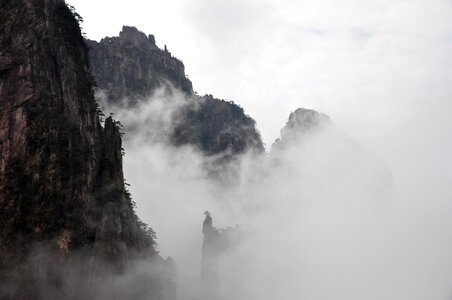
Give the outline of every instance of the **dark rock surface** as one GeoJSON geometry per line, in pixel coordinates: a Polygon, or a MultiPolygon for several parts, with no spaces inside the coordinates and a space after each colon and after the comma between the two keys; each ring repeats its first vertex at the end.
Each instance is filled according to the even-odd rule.
{"type": "Polygon", "coordinates": [[[3,0],[0,9],[0,118],[0,299],[53,299],[70,298],[62,276],[82,261],[86,262],[83,278],[101,270],[108,272],[122,272],[134,259],[157,257],[151,232],[138,218],[134,212],[129,194],[125,188],[122,168],[121,139],[119,129],[114,120],[109,117],[102,128],[92,88],[93,82],[88,63],[88,52],[77,22],[77,16],[66,5],[63,0],[3,0]],[[45,255],[29,257],[43,250],[45,255]]]}

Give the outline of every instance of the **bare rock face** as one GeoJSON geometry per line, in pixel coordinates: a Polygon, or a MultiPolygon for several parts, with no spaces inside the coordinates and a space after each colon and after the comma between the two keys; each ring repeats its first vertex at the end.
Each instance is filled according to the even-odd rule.
{"type": "Polygon", "coordinates": [[[131,261],[138,258],[155,257],[154,240],[148,229],[135,215],[129,194],[125,188],[122,167],[121,135],[115,121],[110,118],[105,120],[105,128],[101,126],[92,87],[93,83],[89,68],[87,48],[83,39],[74,13],[68,8],[63,0],[4,0],[0,7],[1,32],[0,37],[0,299],[53,299],[70,298],[62,275],[77,266],[84,265],[84,278],[100,270],[108,272],[125,270],[131,261]],[[46,253],[40,256],[35,253],[46,253]]]}
{"type": "Polygon", "coordinates": [[[162,50],[156,46],[155,39],[153,35],[146,36],[143,32],[138,31],[135,27],[124,26],[118,37],[106,37],[99,42],[88,40],[87,44],[90,48],[90,57],[92,68],[98,87],[106,92],[108,101],[115,104],[120,104],[126,106],[135,104],[138,99],[146,97],[162,85],[169,84],[189,95],[193,94],[192,84],[185,74],[183,62],[172,56],[168,49],[162,50]]]}

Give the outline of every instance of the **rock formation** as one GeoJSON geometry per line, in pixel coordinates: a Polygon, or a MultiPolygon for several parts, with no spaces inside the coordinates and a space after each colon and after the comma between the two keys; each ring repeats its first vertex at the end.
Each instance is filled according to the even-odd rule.
{"type": "Polygon", "coordinates": [[[176,112],[174,116],[174,122],[175,126],[170,138],[173,145],[179,146],[188,144],[197,146],[207,155],[215,155],[222,154],[227,156],[231,156],[244,153],[247,151],[253,151],[260,154],[264,149],[259,132],[256,129],[254,120],[245,114],[243,108],[231,102],[217,99],[210,95],[205,96],[191,101],[199,103],[189,103],[176,112]]]}
{"type": "Polygon", "coordinates": [[[109,103],[120,104],[126,106],[135,105],[138,100],[148,96],[158,88],[162,86],[169,85],[184,92],[189,95],[193,94],[192,84],[185,74],[183,62],[172,56],[168,49],[162,50],[156,46],[154,35],[147,36],[133,27],[124,26],[118,37],[106,37],[99,42],[88,40],[87,44],[90,48],[90,59],[93,72],[98,88],[102,90],[106,93],[109,103]]]}
{"type": "MultiPolygon", "coordinates": [[[[168,141],[175,146],[191,145],[196,147],[207,155],[225,155],[229,157],[249,151],[263,152],[264,148],[260,135],[256,128],[254,120],[245,114],[243,108],[230,101],[217,99],[210,95],[199,97],[193,91],[192,84],[185,74],[183,63],[174,57],[165,49],[159,49],[155,44],[155,38],[151,35],[147,36],[135,28],[124,26],[118,37],[103,38],[100,42],[88,41],[90,48],[90,56],[93,73],[99,89],[107,95],[106,111],[116,112],[121,107],[135,107],[147,102],[158,87],[164,87],[169,95],[173,89],[180,91],[186,101],[184,105],[174,112],[172,131],[168,133],[168,141]]],[[[126,132],[133,133],[128,124],[124,123],[126,132]]]]}
{"type": "MultiPolygon", "coordinates": [[[[106,118],[104,127],[101,126],[98,107],[94,99],[93,82],[89,67],[87,48],[81,34],[77,20],[79,16],[68,8],[63,0],[3,0],[0,9],[0,149],[0,299],[45,299],[78,298],[90,299],[94,294],[83,294],[83,277],[87,283],[91,274],[108,274],[125,271],[135,259],[157,258],[152,232],[138,218],[134,212],[129,194],[125,188],[122,167],[122,152],[120,131],[113,118],[106,118]],[[81,284],[71,291],[66,276],[77,268],[84,274],[76,282],[81,284]]],[[[100,294],[94,298],[103,299],[100,294]]]]}
{"type": "MultiPolygon", "coordinates": [[[[272,144],[270,159],[279,164],[284,164],[289,168],[293,165],[301,164],[308,170],[317,170],[324,168],[320,173],[325,181],[328,176],[336,176],[345,182],[347,177],[349,185],[343,190],[349,192],[349,196],[354,192],[357,199],[362,196],[373,198],[378,201],[385,199],[392,186],[392,175],[384,165],[370,152],[350,137],[346,133],[336,126],[328,116],[313,110],[299,108],[290,114],[288,121],[281,131],[281,137],[272,144]]],[[[316,172],[311,172],[308,176],[313,177],[316,172]]]]}
{"type": "Polygon", "coordinates": [[[222,299],[220,289],[220,280],[218,264],[221,259],[221,255],[239,245],[246,234],[245,229],[241,226],[237,225],[233,228],[229,227],[225,229],[217,228],[213,226],[213,221],[210,212],[206,211],[202,230],[203,236],[202,253],[201,272],[203,299],[222,299]]]}
{"type": "Polygon", "coordinates": [[[272,146],[272,151],[288,147],[290,144],[295,143],[304,135],[320,130],[325,129],[329,129],[333,128],[333,124],[330,118],[326,115],[309,109],[300,108],[291,113],[286,124],[281,131],[281,137],[276,140],[272,146]]]}

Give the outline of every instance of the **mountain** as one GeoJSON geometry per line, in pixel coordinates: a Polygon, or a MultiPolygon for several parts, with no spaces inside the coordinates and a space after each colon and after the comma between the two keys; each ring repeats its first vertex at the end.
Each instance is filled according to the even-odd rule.
{"type": "MultiPolygon", "coordinates": [[[[109,299],[102,292],[96,289],[107,281],[109,274],[122,274],[138,259],[153,259],[164,262],[157,254],[153,233],[135,214],[130,196],[124,185],[122,162],[122,145],[120,129],[112,118],[107,118],[102,126],[93,91],[93,79],[90,73],[87,48],[78,24],[80,16],[66,6],[64,0],[3,0],[0,9],[0,142],[0,299],[71,299],[79,297],[86,299],[109,299]]],[[[158,285],[155,280],[148,284],[154,287],[158,285]]],[[[114,284],[109,292],[115,293],[114,284]]]]}
{"type": "Polygon", "coordinates": [[[331,129],[334,126],[330,118],[326,115],[313,110],[303,108],[299,108],[291,113],[286,124],[281,131],[281,137],[276,140],[272,146],[272,151],[285,148],[298,141],[303,135],[311,133],[322,129],[329,128],[331,129]]]}
{"type": "MultiPolygon", "coordinates": [[[[392,175],[383,163],[372,153],[362,146],[334,124],[330,117],[314,110],[300,108],[291,113],[286,124],[281,131],[281,136],[272,145],[270,157],[276,164],[292,172],[300,165],[300,169],[295,172],[300,172],[311,181],[313,186],[319,182],[329,183],[328,191],[333,191],[333,187],[337,188],[336,197],[341,198],[361,199],[365,197],[381,201],[387,197],[393,185],[392,175]]],[[[322,193],[318,191],[314,193],[322,193]]]]}
{"type": "Polygon", "coordinates": [[[98,88],[106,92],[108,101],[115,104],[132,105],[141,98],[149,96],[154,91],[163,85],[169,84],[187,94],[192,95],[193,91],[192,84],[185,74],[183,62],[173,57],[167,49],[162,50],[156,46],[154,35],[147,36],[133,27],[124,26],[118,37],[107,37],[98,42],[90,40],[85,41],[90,48],[90,56],[92,69],[98,88]]]}
{"type": "MultiPolygon", "coordinates": [[[[142,106],[151,101],[154,94],[159,88],[163,88],[170,99],[177,90],[184,103],[177,108],[172,115],[172,126],[167,138],[169,144],[177,146],[192,145],[207,155],[225,155],[231,157],[251,150],[262,153],[264,149],[260,135],[256,128],[254,120],[246,114],[242,108],[231,101],[220,100],[210,95],[199,97],[193,91],[192,84],[185,74],[183,63],[173,56],[166,48],[162,50],[156,46],[154,37],[143,33],[133,27],[124,26],[118,37],[106,37],[99,42],[93,41],[88,41],[91,64],[98,89],[106,95],[105,111],[117,112],[122,109],[131,109],[142,106]]],[[[124,124],[126,132],[133,133],[129,124],[125,120],[124,124]]]]}
{"type": "Polygon", "coordinates": [[[176,112],[174,120],[175,127],[171,135],[172,144],[179,146],[188,144],[192,145],[196,145],[207,155],[216,155],[220,154],[231,155],[242,154],[249,150],[259,153],[263,152],[264,150],[260,135],[255,126],[255,121],[250,117],[245,114],[243,108],[231,102],[214,98],[211,94],[193,100],[176,112]]]}

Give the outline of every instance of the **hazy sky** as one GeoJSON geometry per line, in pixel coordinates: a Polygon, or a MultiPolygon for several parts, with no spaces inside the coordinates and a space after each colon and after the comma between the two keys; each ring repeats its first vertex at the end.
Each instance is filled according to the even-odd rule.
{"type": "Polygon", "coordinates": [[[451,0],[390,0],[370,1],[348,0],[318,0],[314,1],[294,0],[222,0],[108,1],[70,0],[84,19],[84,30],[89,38],[98,40],[103,37],[117,35],[123,25],[135,26],[146,33],[154,34],[160,47],[166,44],[173,55],[184,61],[187,73],[199,94],[211,93],[216,97],[234,101],[244,107],[246,112],[255,119],[267,146],[271,145],[292,111],[299,107],[317,109],[331,116],[333,120],[353,136],[373,149],[380,144],[383,136],[408,118],[416,118],[424,113],[440,113],[450,108],[451,96],[452,4],[451,0]]]}

